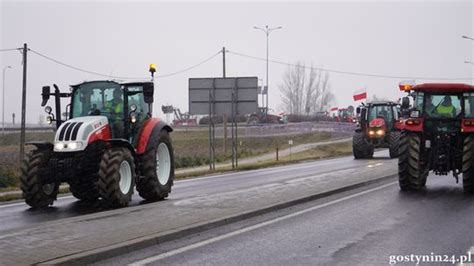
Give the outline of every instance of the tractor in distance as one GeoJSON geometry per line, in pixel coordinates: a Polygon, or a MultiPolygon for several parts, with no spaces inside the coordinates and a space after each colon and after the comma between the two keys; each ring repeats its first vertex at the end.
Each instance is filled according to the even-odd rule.
{"type": "Polygon", "coordinates": [[[399,153],[399,186],[402,191],[419,190],[425,186],[429,172],[433,171],[435,175],[447,175],[451,172],[457,183],[462,173],[464,192],[474,192],[474,86],[465,84],[433,83],[420,84],[416,85],[412,83],[401,83],[399,86],[401,91],[407,92],[408,96],[402,98],[402,111],[408,115],[404,121],[404,129],[401,135],[399,153]],[[412,104],[409,103],[412,98],[412,104]]]}
{"type": "Polygon", "coordinates": [[[389,152],[390,158],[396,158],[398,154],[398,150],[400,134],[400,130],[402,125],[399,119],[398,104],[390,101],[377,101],[363,104],[355,109],[359,119],[353,138],[353,154],[356,159],[372,158],[374,153],[374,148],[388,148],[389,152]]]}
{"type": "MultiPolygon", "coordinates": [[[[142,82],[120,83],[113,81],[91,81],[71,86],[70,92],[64,93],[54,84],[55,90],[52,94],[49,86],[42,87],[42,106],[45,106],[51,96],[55,97],[56,110],[54,115],[50,106],[45,107],[48,123],[57,122],[54,143],[39,141],[26,143],[36,147],[25,159],[22,164],[21,187],[25,202],[33,208],[43,208],[53,204],[56,199],[59,187],[62,182],[67,182],[73,196],[85,202],[91,202],[100,199],[105,206],[111,208],[127,206],[131,199],[135,187],[141,197],[149,201],[164,200],[169,194],[174,181],[174,160],[173,149],[169,135],[172,131],[171,127],[158,118],[152,118],[152,106],[154,94],[154,81],[142,82]],[[70,103],[66,106],[67,121],[61,120],[61,98],[70,98],[70,103]]],[[[155,70],[153,63],[150,68],[153,77],[155,70]]]]}

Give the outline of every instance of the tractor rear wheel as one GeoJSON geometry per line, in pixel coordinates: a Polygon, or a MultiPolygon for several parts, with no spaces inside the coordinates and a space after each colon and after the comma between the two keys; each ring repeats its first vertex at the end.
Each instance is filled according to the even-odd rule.
{"type": "Polygon", "coordinates": [[[400,139],[400,132],[398,131],[391,131],[388,137],[389,152],[390,158],[397,158],[398,156],[399,147],[400,139]]]}
{"type": "Polygon", "coordinates": [[[162,130],[159,135],[154,135],[150,136],[149,142],[145,153],[142,158],[142,169],[143,177],[138,180],[137,185],[137,189],[141,197],[147,200],[151,201],[164,200],[169,194],[173,185],[175,176],[174,171],[174,155],[170,137],[167,130],[162,130]]]}
{"type": "Polygon", "coordinates": [[[20,179],[21,183],[21,189],[26,203],[34,208],[45,208],[52,204],[56,200],[59,187],[59,182],[54,182],[46,183],[42,180],[48,177],[44,175],[48,173],[47,169],[49,160],[52,154],[50,150],[39,149],[33,151],[23,160],[21,168],[21,175],[20,179]]]}
{"type": "Polygon", "coordinates": [[[353,146],[353,154],[355,159],[360,159],[369,158],[373,157],[374,149],[370,143],[368,143],[363,133],[361,132],[355,132],[353,136],[353,143],[352,148],[353,146]]]}
{"type": "Polygon", "coordinates": [[[135,169],[134,159],[130,151],[125,148],[117,147],[105,151],[103,155],[100,163],[98,183],[99,194],[106,206],[114,208],[127,206],[131,199],[134,189],[134,183],[136,174],[135,169]]]}
{"type": "Polygon", "coordinates": [[[464,191],[470,193],[474,193],[474,135],[469,135],[464,139],[463,152],[463,163],[462,167],[463,177],[463,185],[464,191]]]}
{"type": "Polygon", "coordinates": [[[426,167],[422,162],[422,146],[421,140],[419,135],[415,133],[402,132],[400,135],[399,154],[399,161],[398,165],[399,171],[399,186],[402,191],[419,190],[425,186],[428,173],[426,167]]]}

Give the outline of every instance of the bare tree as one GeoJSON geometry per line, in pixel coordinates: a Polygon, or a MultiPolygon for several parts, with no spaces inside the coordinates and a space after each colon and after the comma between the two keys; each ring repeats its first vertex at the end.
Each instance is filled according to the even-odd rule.
{"type": "Polygon", "coordinates": [[[310,114],[312,113],[326,110],[333,101],[334,100],[334,96],[331,91],[329,81],[329,74],[311,67],[308,74],[304,64],[297,62],[295,66],[289,67],[284,74],[283,80],[283,84],[279,86],[281,94],[284,110],[289,113],[294,114],[310,114]]]}

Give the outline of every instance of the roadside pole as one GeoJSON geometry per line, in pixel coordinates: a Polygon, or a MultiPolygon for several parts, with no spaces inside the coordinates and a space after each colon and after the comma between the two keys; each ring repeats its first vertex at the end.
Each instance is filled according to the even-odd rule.
{"type": "Polygon", "coordinates": [[[25,132],[26,110],[26,96],[27,74],[27,52],[28,50],[27,43],[24,43],[23,52],[23,71],[22,102],[21,123],[20,145],[20,164],[23,159],[24,159],[24,155],[25,151],[24,152],[25,140],[25,132]]]}

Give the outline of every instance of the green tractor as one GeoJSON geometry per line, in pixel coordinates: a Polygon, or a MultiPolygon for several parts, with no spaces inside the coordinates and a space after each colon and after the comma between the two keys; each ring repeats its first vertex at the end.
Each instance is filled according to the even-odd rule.
{"type": "Polygon", "coordinates": [[[154,91],[154,82],[119,83],[114,81],[93,81],[71,86],[71,92],[62,93],[55,84],[55,90],[52,94],[49,86],[42,87],[43,107],[51,96],[55,96],[56,108],[54,115],[52,108],[48,106],[44,109],[48,114],[48,123],[56,122],[57,129],[53,143],[38,141],[26,143],[37,147],[25,159],[22,166],[21,187],[26,203],[34,208],[43,208],[52,204],[56,199],[61,182],[67,182],[72,193],[76,198],[88,202],[100,199],[108,207],[125,207],[130,202],[135,187],[141,197],[149,201],[162,200],[170,194],[174,179],[174,162],[173,149],[169,135],[172,131],[171,127],[158,118],[152,118],[152,107],[154,91]],[[67,107],[67,120],[61,120],[61,98],[70,98],[70,103],[67,107]]]}
{"type": "Polygon", "coordinates": [[[406,114],[400,140],[399,157],[399,185],[402,191],[422,189],[426,184],[427,178],[430,171],[437,175],[446,175],[451,172],[458,183],[460,173],[462,174],[463,182],[463,187],[466,192],[474,192],[474,86],[464,84],[428,83],[419,85],[409,84],[400,84],[400,90],[408,92],[410,96],[402,98],[402,112],[406,114]],[[410,98],[412,98],[412,103],[410,106],[410,98]]]}
{"type": "Polygon", "coordinates": [[[398,149],[400,134],[401,124],[399,120],[398,104],[390,101],[378,101],[364,104],[356,108],[356,112],[359,117],[359,121],[353,137],[353,154],[355,159],[373,158],[374,148],[388,148],[390,157],[395,159],[398,155],[398,149]]]}

